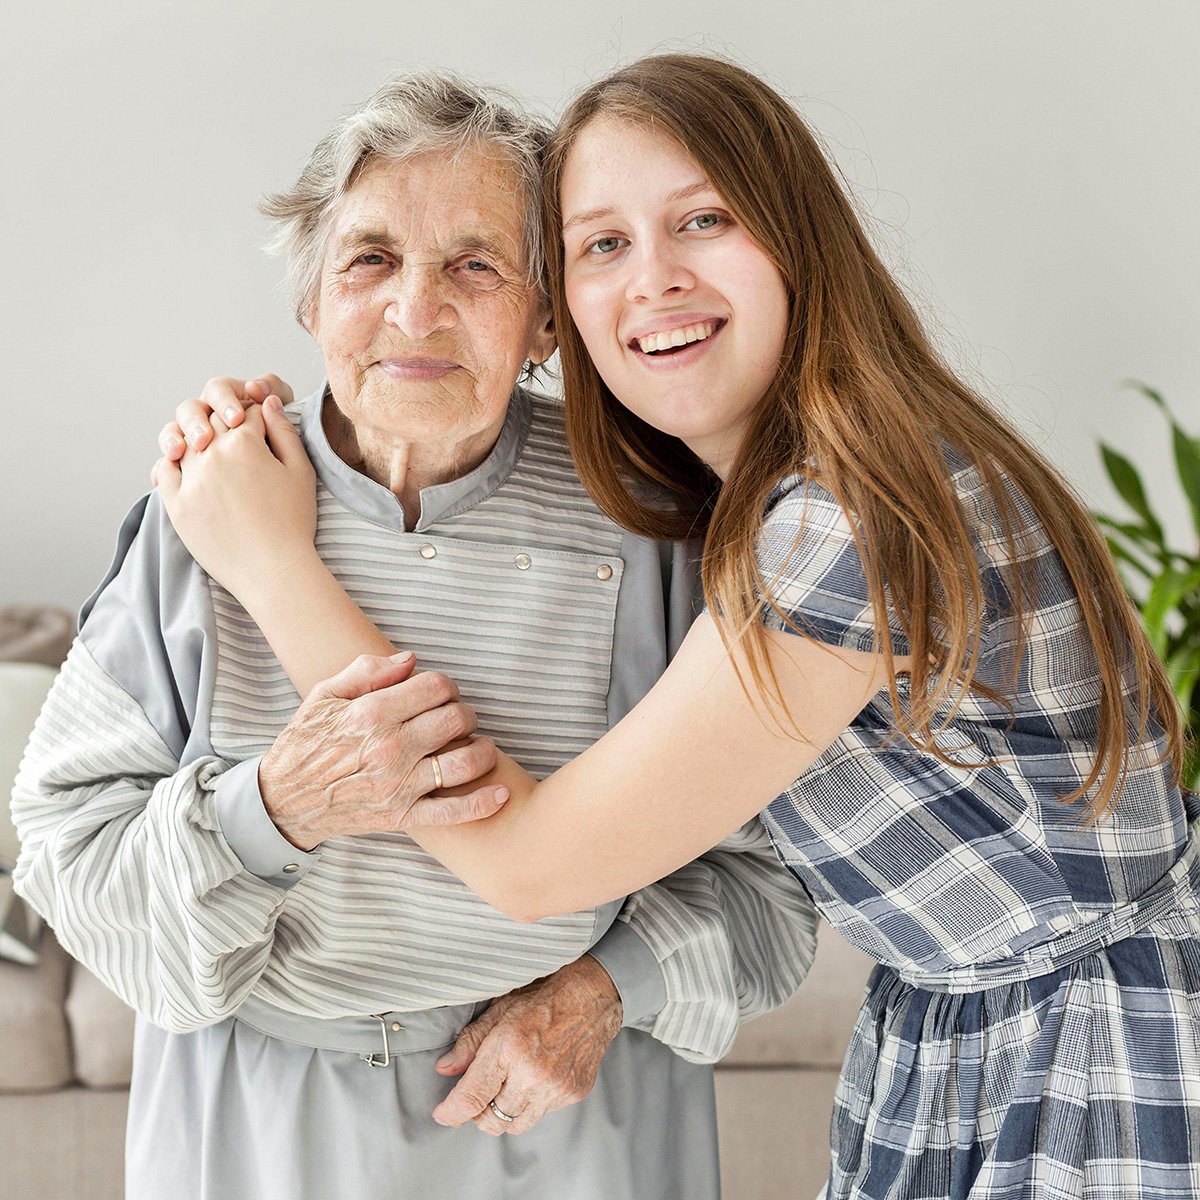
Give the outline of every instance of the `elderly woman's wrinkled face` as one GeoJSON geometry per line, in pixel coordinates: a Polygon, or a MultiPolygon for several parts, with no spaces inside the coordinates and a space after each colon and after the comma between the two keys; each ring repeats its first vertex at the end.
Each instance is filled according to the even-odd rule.
{"type": "Polygon", "coordinates": [[[486,451],[498,435],[513,386],[526,360],[543,361],[554,349],[547,315],[528,281],[522,246],[521,190],[511,166],[497,157],[471,151],[456,154],[428,153],[400,163],[378,160],[368,165],[339,206],[326,250],[319,291],[308,321],[323,350],[333,399],[358,430],[408,443],[444,446],[449,457],[486,451]]]}

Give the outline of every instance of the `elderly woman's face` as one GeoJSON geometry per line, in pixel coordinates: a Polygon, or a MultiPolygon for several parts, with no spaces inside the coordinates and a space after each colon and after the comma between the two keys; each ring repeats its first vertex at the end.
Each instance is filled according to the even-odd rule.
{"type": "Polygon", "coordinates": [[[524,213],[515,174],[504,161],[474,151],[453,155],[429,153],[398,164],[381,159],[368,165],[339,207],[326,250],[319,291],[308,322],[323,350],[333,398],[355,426],[406,442],[445,445],[449,454],[466,444],[486,450],[499,432],[513,386],[526,360],[543,361],[554,349],[547,318],[526,278],[522,239],[524,213]]]}

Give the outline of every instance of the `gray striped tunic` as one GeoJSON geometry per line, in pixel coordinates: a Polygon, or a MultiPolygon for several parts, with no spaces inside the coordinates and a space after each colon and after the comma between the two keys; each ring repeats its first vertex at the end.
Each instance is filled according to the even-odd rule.
{"type": "MultiPolygon", "coordinates": [[[[262,635],[236,600],[203,574],[176,538],[154,495],[127,517],[111,573],[84,611],[81,632],[33,734],[13,800],[22,846],[17,887],[52,923],[66,947],[159,1029],[182,1036],[229,1019],[248,998],[284,1014],[323,1018],[472,1006],[551,972],[592,948],[620,989],[629,1023],[693,1061],[712,1061],[728,1049],[738,1021],[780,1003],[798,985],[812,957],[815,921],[808,899],[780,867],[758,823],[749,825],[706,857],[618,905],[522,925],[493,910],[404,834],[336,838],[303,855],[277,833],[257,794],[257,759],[290,717],[299,699],[262,635]]],[[[411,533],[394,495],[335,457],[322,434],[319,395],[297,412],[319,479],[318,549],[334,573],[386,636],[417,653],[419,665],[451,674],[487,732],[533,773],[546,774],[585,748],[648,691],[691,620],[693,577],[682,553],[624,533],[599,513],[581,487],[568,457],[557,404],[516,391],[498,444],[481,466],[461,479],[422,491],[420,515],[411,533]]]]}

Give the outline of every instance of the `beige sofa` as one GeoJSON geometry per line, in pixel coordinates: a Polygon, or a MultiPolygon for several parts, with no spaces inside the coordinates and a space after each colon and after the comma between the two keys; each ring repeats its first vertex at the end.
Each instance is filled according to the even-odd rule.
{"type": "MultiPolygon", "coordinates": [[[[68,958],[47,930],[35,967],[0,960],[0,1191],[16,1200],[114,1200],[121,1195],[122,1147],[132,1042],[132,1013],[81,966],[68,958]]],[[[825,1176],[827,1136],[834,1081],[870,964],[826,928],[814,968],[799,994],[784,1009],[743,1028],[733,1053],[719,1067],[718,1084],[724,1200],[800,1200],[817,1195],[825,1176]]],[[[22,747],[54,672],[48,667],[0,662],[0,780],[6,795],[22,747]]],[[[0,805],[0,861],[11,861],[17,847],[5,805],[0,805]]]]}

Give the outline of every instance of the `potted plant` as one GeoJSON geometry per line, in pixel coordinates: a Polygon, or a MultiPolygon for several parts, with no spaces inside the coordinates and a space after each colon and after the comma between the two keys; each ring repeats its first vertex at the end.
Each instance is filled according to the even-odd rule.
{"type": "Polygon", "coordinates": [[[1189,507],[1198,543],[1190,553],[1169,546],[1161,521],[1150,506],[1139,472],[1130,460],[1102,441],[1100,451],[1111,483],[1136,519],[1123,520],[1101,513],[1094,514],[1105,531],[1130,596],[1139,611],[1152,646],[1164,663],[1191,737],[1183,775],[1184,786],[1196,791],[1200,786],[1200,528],[1200,438],[1189,434],[1179,425],[1161,393],[1142,383],[1130,381],[1128,385],[1160,409],[1170,425],[1177,478],[1189,507]]]}

